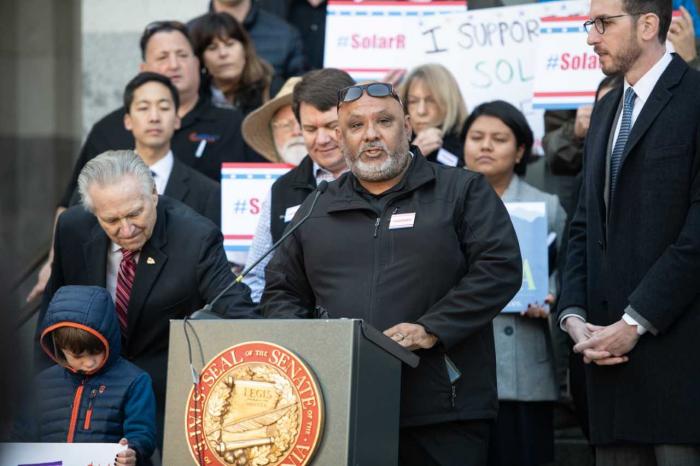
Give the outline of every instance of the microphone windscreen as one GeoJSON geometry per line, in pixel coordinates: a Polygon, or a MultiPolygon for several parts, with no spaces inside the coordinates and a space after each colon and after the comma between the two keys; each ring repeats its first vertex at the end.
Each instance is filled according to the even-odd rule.
{"type": "Polygon", "coordinates": [[[321,194],[323,194],[327,188],[328,187],[328,183],[325,179],[318,184],[317,191],[321,194]]]}

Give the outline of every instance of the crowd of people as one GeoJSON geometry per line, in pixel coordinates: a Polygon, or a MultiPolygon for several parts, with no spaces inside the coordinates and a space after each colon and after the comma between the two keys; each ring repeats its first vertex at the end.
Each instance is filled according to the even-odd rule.
{"type": "MultiPolygon", "coordinates": [[[[539,465],[554,460],[553,406],[563,393],[558,364],[571,353],[568,381],[583,429],[595,451],[596,465],[700,465],[700,379],[694,376],[700,362],[691,342],[700,330],[700,100],[699,16],[692,0],[592,0],[585,28],[605,75],[592,106],[545,113],[544,158],[533,154],[534,134],[521,110],[500,99],[467,109],[456,78],[443,66],[429,63],[408,71],[400,82],[356,83],[346,71],[322,67],[325,0],[211,0],[209,11],[185,24],[168,20],[150,23],[142,30],[140,71],[124,86],[123,105],[94,124],[84,143],[57,211],[51,252],[28,299],[43,299],[36,334],[36,383],[12,435],[15,439],[50,442],[121,442],[129,447],[116,458],[117,464],[149,465],[163,445],[169,319],[181,319],[218,297],[212,311],[224,318],[361,318],[422,359],[417,368],[402,369],[399,450],[400,465],[539,465]],[[229,264],[222,243],[220,170],[223,162],[287,163],[293,167],[273,183],[263,203],[247,264],[229,264]],[[501,312],[523,284],[521,249],[504,202],[544,202],[551,246],[548,296],[517,313],[501,312]],[[532,163],[546,163],[547,175],[568,178],[554,193],[525,179],[532,163]],[[301,217],[309,218],[233,287],[234,270],[251,268],[301,217]]],[[[503,6],[486,1],[468,7],[503,6]]]]}

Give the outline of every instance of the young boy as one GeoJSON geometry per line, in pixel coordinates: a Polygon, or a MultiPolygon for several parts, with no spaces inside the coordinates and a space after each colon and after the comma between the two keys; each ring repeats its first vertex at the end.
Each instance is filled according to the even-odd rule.
{"type": "Polygon", "coordinates": [[[118,454],[115,460],[118,465],[149,465],[155,446],[155,400],[149,375],[120,356],[121,334],[112,298],[105,288],[86,286],[64,286],[57,291],[50,303],[41,326],[40,343],[44,350],[57,364],[39,373],[35,380],[36,398],[34,404],[33,439],[43,442],[117,442],[128,445],[128,449],[118,454]]]}

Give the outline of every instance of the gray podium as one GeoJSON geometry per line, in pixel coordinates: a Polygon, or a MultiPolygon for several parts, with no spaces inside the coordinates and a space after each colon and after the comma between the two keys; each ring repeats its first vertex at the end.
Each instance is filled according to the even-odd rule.
{"type": "MultiPolygon", "coordinates": [[[[346,319],[323,320],[196,320],[187,322],[187,330],[195,369],[199,370],[214,357],[231,346],[251,341],[262,341],[281,346],[298,356],[315,375],[322,395],[325,413],[320,442],[310,464],[322,466],[361,465],[397,465],[401,369],[402,363],[416,368],[419,358],[360,320],[346,319]]],[[[183,322],[173,320],[170,326],[170,346],[169,350],[163,464],[172,465],[196,465],[187,442],[185,425],[187,402],[193,383],[183,322]]]]}

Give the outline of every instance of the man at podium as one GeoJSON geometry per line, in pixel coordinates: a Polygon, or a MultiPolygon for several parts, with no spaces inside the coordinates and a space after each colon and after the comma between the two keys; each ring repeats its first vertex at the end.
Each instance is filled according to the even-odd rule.
{"type": "Polygon", "coordinates": [[[361,318],[421,357],[416,369],[405,368],[402,375],[399,456],[401,465],[485,465],[490,422],[498,412],[492,320],[521,287],[522,273],[519,246],[506,209],[481,175],[460,169],[440,166],[427,162],[416,147],[409,147],[410,125],[399,98],[390,84],[373,83],[348,87],[339,91],[339,124],[336,133],[351,171],[330,184],[313,207],[313,194],[304,203],[291,223],[295,224],[313,208],[311,215],[281,246],[266,269],[267,284],[261,302],[265,317],[282,318],[293,317],[312,318],[327,313],[330,318],[361,318]]]}

